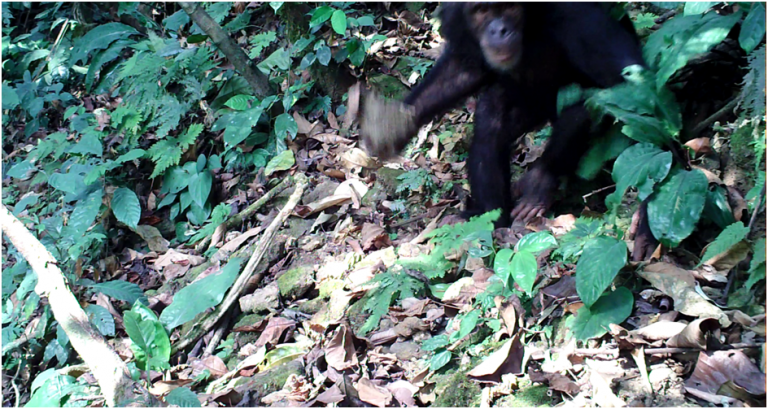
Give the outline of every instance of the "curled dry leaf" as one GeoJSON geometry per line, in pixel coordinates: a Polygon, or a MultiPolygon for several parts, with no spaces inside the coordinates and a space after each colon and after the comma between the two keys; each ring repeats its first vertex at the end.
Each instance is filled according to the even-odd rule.
{"type": "Polygon", "coordinates": [[[656,322],[649,325],[630,332],[634,334],[641,336],[645,339],[650,341],[665,340],[673,337],[679,334],[685,329],[686,325],[685,323],[675,322],[656,322]]]}
{"type": "Polygon", "coordinates": [[[467,375],[474,379],[483,382],[500,382],[502,374],[520,374],[523,372],[522,363],[524,355],[524,348],[519,338],[519,334],[516,334],[496,351],[486,358],[482,363],[471,370],[467,375]]]}
{"type": "Polygon", "coordinates": [[[702,349],[706,349],[707,343],[707,335],[714,330],[720,328],[719,323],[715,318],[704,318],[695,320],[689,324],[678,334],[667,341],[667,347],[686,347],[702,349]]]}
{"type": "Polygon", "coordinates": [[[692,149],[696,156],[708,154],[712,152],[711,141],[709,137],[699,137],[701,138],[696,138],[689,141],[685,143],[685,147],[686,146],[692,149]]]}
{"type": "Polygon", "coordinates": [[[647,266],[637,274],[648,281],[655,287],[674,299],[674,308],[681,313],[691,316],[704,318],[711,317],[717,318],[722,326],[726,327],[730,325],[730,321],[724,312],[719,308],[712,304],[696,291],[696,282],[691,272],[677,267],[671,264],[659,262],[647,266]]]}
{"type": "Polygon", "coordinates": [[[729,382],[743,389],[750,395],[758,398],[762,396],[762,405],[765,406],[766,382],[766,375],[742,352],[738,350],[700,352],[694,373],[685,383],[686,390],[693,395],[714,403],[720,404],[720,402],[713,402],[712,399],[717,400],[726,390],[721,389],[723,385],[729,382]]]}
{"type": "Polygon", "coordinates": [[[325,358],[329,366],[338,371],[343,371],[349,368],[357,367],[359,364],[356,354],[353,340],[354,335],[347,325],[341,325],[336,331],[333,337],[325,348],[325,358]]]}
{"type": "Polygon", "coordinates": [[[358,392],[360,400],[378,407],[385,407],[389,405],[392,400],[392,394],[386,389],[373,384],[369,378],[361,378],[359,382],[357,383],[356,388],[358,392]]]}

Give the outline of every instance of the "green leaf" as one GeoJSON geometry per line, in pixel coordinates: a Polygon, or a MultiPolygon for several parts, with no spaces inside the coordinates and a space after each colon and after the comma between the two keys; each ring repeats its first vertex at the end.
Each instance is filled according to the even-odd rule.
{"type": "Polygon", "coordinates": [[[547,230],[529,234],[522,237],[515,247],[517,252],[528,252],[535,254],[553,247],[557,247],[557,241],[547,230]]]}
{"type": "Polygon", "coordinates": [[[331,18],[334,12],[332,8],[328,6],[322,6],[315,9],[310,20],[309,27],[313,28],[322,24],[331,18]]]}
{"type": "Polygon", "coordinates": [[[169,337],[162,325],[157,319],[152,310],[145,306],[139,303],[135,303],[130,311],[127,311],[124,315],[124,319],[125,329],[131,340],[131,348],[133,351],[137,362],[139,366],[145,369],[155,368],[156,369],[167,368],[171,350],[169,337]]]}
{"type": "Polygon", "coordinates": [[[457,339],[462,339],[468,335],[477,328],[478,323],[480,316],[480,309],[474,309],[461,318],[457,339]]]}
{"type": "Polygon", "coordinates": [[[141,214],[141,209],[138,197],[136,195],[133,191],[127,188],[118,188],[114,193],[111,204],[113,213],[117,219],[119,221],[134,229],[138,224],[141,214]]]}
{"type": "Polygon", "coordinates": [[[252,96],[248,95],[244,95],[236,95],[230,98],[225,104],[225,106],[238,111],[243,111],[249,108],[249,102],[256,100],[256,98],[252,96]]]}
{"type": "Polygon", "coordinates": [[[290,150],[286,150],[281,153],[270,160],[265,169],[265,175],[268,176],[277,171],[281,171],[290,169],[295,163],[295,158],[293,152],[290,150]]]}
{"type": "MultiPolygon", "coordinates": [[[[201,404],[197,396],[193,391],[186,387],[179,387],[174,389],[166,395],[165,400],[169,405],[174,405],[180,407],[201,407],[201,404]]],[[[271,1],[270,5],[273,3],[271,1]]]]}
{"type": "Polygon", "coordinates": [[[627,264],[627,247],[625,242],[612,237],[600,236],[588,241],[585,245],[576,267],[576,289],[581,299],[587,307],[592,306],[609,286],[618,273],[627,264]]]}
{"type": "Polygon", "coordinates": [[[766,262],[766,238],[761,238],[755,242],[754,249],[753,257],[750,264],[750,271],[755,271],[760,265],[766,262]]]}
{"type": "Polygon", "coordinates": [[[749,277],[744,285],[747,291],[751,290],[752,287],[760,281],[766,279],[766,263],[762,263],[759,268],[751,271],[749,277]]]}
{"type": "Polygon", "coordinates": [[[18,95],[15,89],[4,82],[2,85],[2,110],[11,110],[18,106],[20,102],[18,95]]]}
{"type": "Polygon", "coordinates": [[[72,50],[70,62],[75,65],[84,60],[87,56],[95,51],[106,49],[113,42],[120,39],[124,39],[132,35],[139,35],[140,33],[130,26],[116,22],[109,23],[98,25],[78,40],[72,50]]]}
{"type": "Polygon", "coordinates": [[[692,1],[690,2],[686,2],[684,8],[684,16],[703,14],[709,10],[718,3],[714,2],[692,1]]]}
{"type": "Polygon", "coordinates": [[[199,173],[192,175],[189,181],[189,192],[194,203],[201,207],[204,207],[212,189],[213,178],[211,173],[207,171],[204,171],[199,173]]]}
{"type": "Polygon", "coordinates": [[[124,301],[130,304],[135,304],[137,300],[138,300],[144,303],[148,303],[147,299],[140,287],[136,284],[121,280],[115,280],[106,282],[91,284],[87,286],[94,290],[121,301],[124,301]]]}
{"type": "Polygon", "coordinates": [[[511,260],[514,255],[513,249],[501,249],[496,255],[494,261],[494,268],[495,274],[499,276],[504,284],[510,288],[512,284],[511,277],[512,277],[511,270],[511,260]]]}
{"type": "Polygon", "coordinates": [[[662,244],[671,248],[675,247],[692,233],[699,219],[705,203],[708,183],[705,175],[700,171],[694,169],[690,171],[678,170],[660,184],[656,192],[648,204],[648,216],[651,230],[654,235],[662,244]]]}
{"type": "Polygon", "coordinates": [[[434,351],[438,349],[446,346],[449,344],[449,340],[447,336],[443,334],[432,337],[426,340],[422,344],[421,349],[425,351],[434,351]]]}
{"type": "MultiPolygon", "coordinates": [[[[735,24],[740,20],[742,13],[738,12],[727,16],[711,13],[701,16],[692,16],[678,17],[673,20],[691,19],[693,25],[692,29],[672,34],[670,41],[665,39],[665,46],[660,59],[656,79],[657,88],[662,88],[670,78],[692,58],[708,51],[713,47],[723,41],[735,24]]],[[[651,36],[658,34],[663,30],[659,30],[651,36]]],[[[650,37],[646,47],[651,43],[650,37]]]]}
{"type": "Polygon", "coordinates": [[[161,193],[177,194],[187,187],[189,183],[190,177],[189,173],[179,166],[173,166],[164,174],[163,187],[162,185],[161,193]]]}
{"type": "Polygon", "coordinates": [[[374,19],[370,16],[362,16],[357,18],[357,21],[360,26],[375,26],[375,24],[374,19]]]}
{"type": "Polygon", "coordinates": [[[340,35],[344,35],[346,31],[347,25],[347,18],[345,13],[341,10],[335,10],[332,15],[331,20],[331,24],[334,31],[340,35]]]}
{"type": "Polygon", "coordinates": [[[668,174],[672,164],[672,153],[663,151],[651,143],[641,143],[632,146],[625,150],[615,161],[612,176],[616,186],[616,191],[610,195],[606,197],[606,206],[610,209],[615,209],[620,203],[627,188],[632,186],[638,188],[638,201],[645,200],[653,191],[653,186],[664,179],[668,174]]]}
{"type": "Polygon", "coordinates": [[[682,1],[650,1],[648,2],[659,8],[666,9],[664,10],[669,10],[679,8],[680,4],[685,3],[682,1]]]}
{"type": "Polygon", "coordinates": [[[629,138],[621,132],[621,126],[614,125],[603,135],[596,138],[580,161],[576,176],[585,180],[594,180],[603,169],[606,162],[615,159],[629,147],[634,144],[633,140],[629,138]]]}
{"type": "Polygon", "coordinates": [[[632,311],[634,300],[632,293],[627,289],[623,287],[619,287],[614,291],[601,296],[591,307],[585,305],[577,311],[577,316],[569,324],[576,338],[580,340],[585,340],[600,337],[607,333],[609,324],[619,324],[629,317],[632,311]]]}
{"type": "Polygon", "coordinates": [[[723,229],[735,222],[734,216],[727,199],[725,190],[722,186],[714,185],[708,191],[703,212],[703,216],[707,219],[712,221],[719,227],[723,229]]]}
{"type": "Polygon", "coordinates": [[[278,138],[284,138],[286,134],[290,135],[293,140],[296,136],[298,131],[298,125],[294,119],[290,114],[284,113],[276,117],[275,124],[275,133],[278,138]]]}
{"type": "Polygon", "coordinates": [[[172,303],[164,309],[160,316],[160,320],[168,331],[190,321],[209,308],[215,307],[223,300],[224,296],[237,277],[243,260],[239,258],[232,258],[219,273],[207,276],[188,285],[175,294],[172,303]]]}
{"type": "Polygon", "coordinates": [[[430,371],[436,371],[442,368],[450,362],[452,355],[451,351],[446,350],[442,350],[442,351],[435,353],[430,360],[430,371]]]}
{"type": "Polygon", "coordinates": [[[103,153],[102,143],[99,137],[99,134],[95,132],[86,132],[81,138],[79,142],[73,146],[69,153],[74,154],[80,154],[85,155],[89,154],[101,157],[103,153]]]}
{"type": "Polygon", "coordinates": [[[743,222],[739,221],[725,228],[712,243],[708,245],[704,255],[696,267],[700,267],[704,262],[719,254],[723,253],[746,238],[750,228],[744,226],[743,222]]]}
{"type": "Polygon", "coordinates": [[[538,269],[538,264],[535,256],[531,253],[527,251],[520,251],[515,254],[512,259],[510,265],[511,273],[514,280],[523,290],[530,294],[534,284],[538,269]]]}
{"type": "Polygon", "coordinates": [[[78,237],[83,235],[91,227],[99,213],[102,202],[103,194],[103,189],[99,189],[89,194],[86,198],[79,201],[70,216],[66,230],[67,234],[73,237],[78,237]]]}
{"type": "Polygon", "coordinates": [[[331,56],[331,51],[329,47],[327,46],[321,46],[316,52],[318,63],[319,61],[321,65],[326,66],[329,64],[332,54],[331,56]]]}
{"type": "Polygon", "coordinates": [[[738,40],[741,46],[747,54],[751,53],[760,42],[766,34],[766,10],[764,4],[754,2],[750,10],[742,25],[738,40]]]}
{"type": "Polygon", "coordinates": [[[103,336],[113,337],[115,334],[115,322],[114,318],[108,310],[100,305],[90,304],[84,309],[88,316],[89,320],[98,330],[103,336]]]}

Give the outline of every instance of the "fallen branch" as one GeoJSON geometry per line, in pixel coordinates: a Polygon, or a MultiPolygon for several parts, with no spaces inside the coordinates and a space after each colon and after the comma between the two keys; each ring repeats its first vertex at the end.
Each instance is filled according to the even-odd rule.
{"type": "MultiPolygon", "coordinates": [[[[223,237],[224,232],[228,231],[229,229],[242,223],[249,218],[269,201],[284,190],[290,187],[294,184],[294,179],[289,177],[284,179],[255,202],[247,207],[239,213],[227,220],[216,228],[213,236],[218,237],[223,237]]],[[[214,246],[218,243],[209,236],[202,240],[196,247],[197,253],[203,253],[208,247],[208,243],[214,246]]]]}
{"type": "Polygon", "coordinates": [[[229,36],[207,13],[200,5],[200,3],[188,2],[179,2],[179,4],[195,23],[209,36],[211,40],[232,64],[237,71],[245,78],[253,90],[255,95],[260,98],[267,96],[270,92],[270,86],[268,77],[259,70],[242,50],[229,36]]]}
{"type": "Polygon", "coordinates": [[[283,208],[264,232],[248,262],[229,292],[213,314],[209,315],[201,321],[200,325],[195,327],[186,337],[173,347],[172,353],[184,349],[213,328],[237,301],[250,280],[255,283],[260,281],[263,273],[254,274],[256,267],[264,256],[269,245],[279,229],[292,212],[302,196],[309,181],[304,174],[300,173],[295,176],[296,188],[283,208]]]}
{"type": "MultiPolygon", "coordinates": [[[[134,387],[146,398],[151,396],[133,380],[127,367],[121,359],[111,348],[101,334],[94,329],[78,301],[69,289],[55,259],[47,249],[6,207],[2,206],[0,213],[0,222],[3,232],[36,273],[38,279],[34,291],[42,298],[47,298],[55,319],[68,336],[72,346],[90,369],[98,383],[108,406],[123,406],[139,397],[134,392],[134,387]]],[[[144,402],[150,406],[154,402],[144,402]]]]}

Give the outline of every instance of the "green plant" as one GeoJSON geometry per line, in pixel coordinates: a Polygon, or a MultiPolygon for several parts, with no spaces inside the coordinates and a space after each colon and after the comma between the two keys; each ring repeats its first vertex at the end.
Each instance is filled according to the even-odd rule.
{"type": "Polygon", "coordinates": [[[536,258],[536,254],[553,247],[557,247],[557,241],[547,230],[523,236],[513,249],[502,249],[497,252],[494,261],[494,272],[500,277],[507,287],[512,288],[513,283],[517,283],[526,293],[531,294],[538,270],[538,263],[536,258]]]}

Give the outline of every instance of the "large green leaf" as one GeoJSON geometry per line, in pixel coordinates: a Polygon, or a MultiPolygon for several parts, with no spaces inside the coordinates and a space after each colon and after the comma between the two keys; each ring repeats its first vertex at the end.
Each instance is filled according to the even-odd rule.
{"type": "Polygon", "coordinates": [[[512,277],[511,270],[511,260],[514,255],[514,251],[511,249],[502,249],[497,252],[494,261],[494,272],[502,281],[507,286],[511,285],[510,277],[512,277]]]}
{"type": "Polygon", "coordinates": [[[557,246],[557,241],[547,230],[529,234],[522,237],[515,247],[517,252],[526,251],[535,254],[544,250],[557,246]]]}
{"type": "Polygon", "coordinates": [[[144,303],[148,303],[147,299],[140,287],[137,284],[128,282],[123,280],[114,280],[106,282],[90,284],[88,287],[94,290],[102,293],[110,297],[133,304],[138,300],[144,303]]]}
{"type": "Polygon", "coordinates": [[[134,229],[138,224],[141,214],[141,209],[138,197],[136,195],[132,190],[122,187],[124,188],[118,188],[114,193],[111,203],[112,207],[112,211],[117,220],[134,229]]]}
{"type": "Polygon", "coordinates": [[[638,187],[638,200],[642,201],[652,193],[654,185],[665,178],[669,172],[672,162],[672,156],[670,152],[665,152],[651,143],[641,143],[632,146],[625,150],[615,161],[612,174],[613,179],[616,184],[616,191],[606,197],[606,205],[610,210],[619,205],[627,187],[638,187]]]}
{"type": "Polygon", "coordinates": [[[531,253],[527,251],[519,251],[512,258],[510,265],[511,274],[515,282],[525,291],[530,294],[533,288],[538,269],[538,264],[535,256],[531,253]]]}
{"type": "Polygon", "coordinates": [[[766,34],[766,11],[764,3],[754,2],[750,10],[742,25],[739,37],[739,42],[742,48],[749,54],[761,41],[766,34]]]}
{"type": "Polygon", "coordinates": [[[127,38],[128,36],[141,34],[137,30],[127,25],[116,22],[112,22],[97,26],[78,40],[73,48],[71,55],[71,60],[72,64],[77,64],[83,60],[91,53],[98,50],[102,50],[108,48],[114,41],[127,38]]]}
{"type": "Polygon", "coordinates": [[[14,108],[19,105],[20,100],[16,91],[14,88],[3,82],[2,87],[2,109],[7,110],[15,109],[14,108]]]}
{"type": "Polygon", "coordinates": [[[212,188],[213,178],[210,172],[205,170],[199,173],[195,174],[190,177],[189,184],[189,190],[192,199],[200,208],[204,207],[212,188]]]}
{"type": "Polygon", "coordinates": [[[677,170],[672,175],[659,185],[656,193],[648,203],[648,216],[651,230],[656,238],[665,246],[674,247],[691,234],[699,219],[705,204],[708,183],[706,177],[701,171],[695,170],[688,171],[677,170]]]}
{"type": "Polygon", "coordinates": [[[292,140],[296,137],[298,130],[298,125],[294,119],[290,114],[284,113],[275,118],[275,133],[278,138],[283,138],[287,135],[290,135],[292,140]]]}
{"type": "Polygon", "coordinates": [[[189,185],[189,173],[180,166],[174,166],[165,172],[161,193],[177,194],[189,185]]]}
{"type": "Polygon", "coordinates": [[[699,15],[704,13],[718,3],[716,2],[690,1],[692,2],[686,2],[684,8],[684,15],[688,16],[689,15],[699,15]]]}
{"type": "Polygon", "coordinates": [[[265,175],[269,176],[270,175],[275,172],[290,169],[295,163],[295,158],[293,152],[290,150],[285,150],[280,154],[271,159],[267,165],[265,169],[265,175]]]}
{"type": "Polygon", "coordinates": [[[79,200],[70,216],[66,229],[66,234],[73,237],[78,237],[84,234],[87,229],[91,227],[99,213],[100,207],[102,203],[103,192],[102,188],[90,193],[86,198],[79,200]]]}
{"type": "Polygon", "coordinates": [[[310,28],[313,28],[324,23],[329,19],[330,19],[335,10],[328,6],[322,6],[315,9],[310,20],[310,28]]]}
{"type": "Polygon", "coordinates": [[[702,16],[692,16],[678,17],[674,19],[690,19],[692,24],[690,28],[681,32],[672,33],[669,40],[665,39],[663,50],[660,55],[656,80],[656,88],[662,88],[677,70],[685,66],[690,59],[707,51],[724,40],[733,26],[740,20],[742,13],[738,12],[727,16],[714,13],[709,13],[702,16]]]}
{"type": "Polygon", "coordinates": [[[335,10],[331,18],[331,24],[333,29],[337,34],[344,35],[346,31],[347,25],[347,19],[346,15],[343,10],[335,10]]]}
{"type": "Polygon", "coordinates": [[[746,237],[749,232],[749,228],[745,226],[741,221],[739,221],[725,228],[712,243],[708,245],[705,253],[697,267],[701,266],[704,262],[719,254],[723,253],[746,238],[746,237]]]}
{"type": "Polygon", "coordinates": [[[594,304],[602,294],[610,285],[618,273],[627,263],[627,247],[625,242],[612,237],[604,236],[599,236],[588,241],[585,245],[576,267],[576,289],[582,301],[588,307],[594,304]]]}
{"type": "Polygon", "coordinates": [[[634,300],[632,293],[627,289],[623,287],[619,287],[614,291],[601,296],[591,307],[585,305],[577,311],[577,316],[569,322],[572,330],[576,338],[582,340],[599,337],[607,333],[610,324],[619,324],[629,317],[632,311],[634,300]]]}
{"type": "Polygon", "coordinates": [[[237,277],[242,263],[242,259],[236,258],[230,260],[221,272],[207,276],[188,285],[175,294],[171,305],[164,309],[160,316],[160,320],[168,331],[192,320],[204,311],[217,305],[223,300],[224,296],[237,277]]]}

